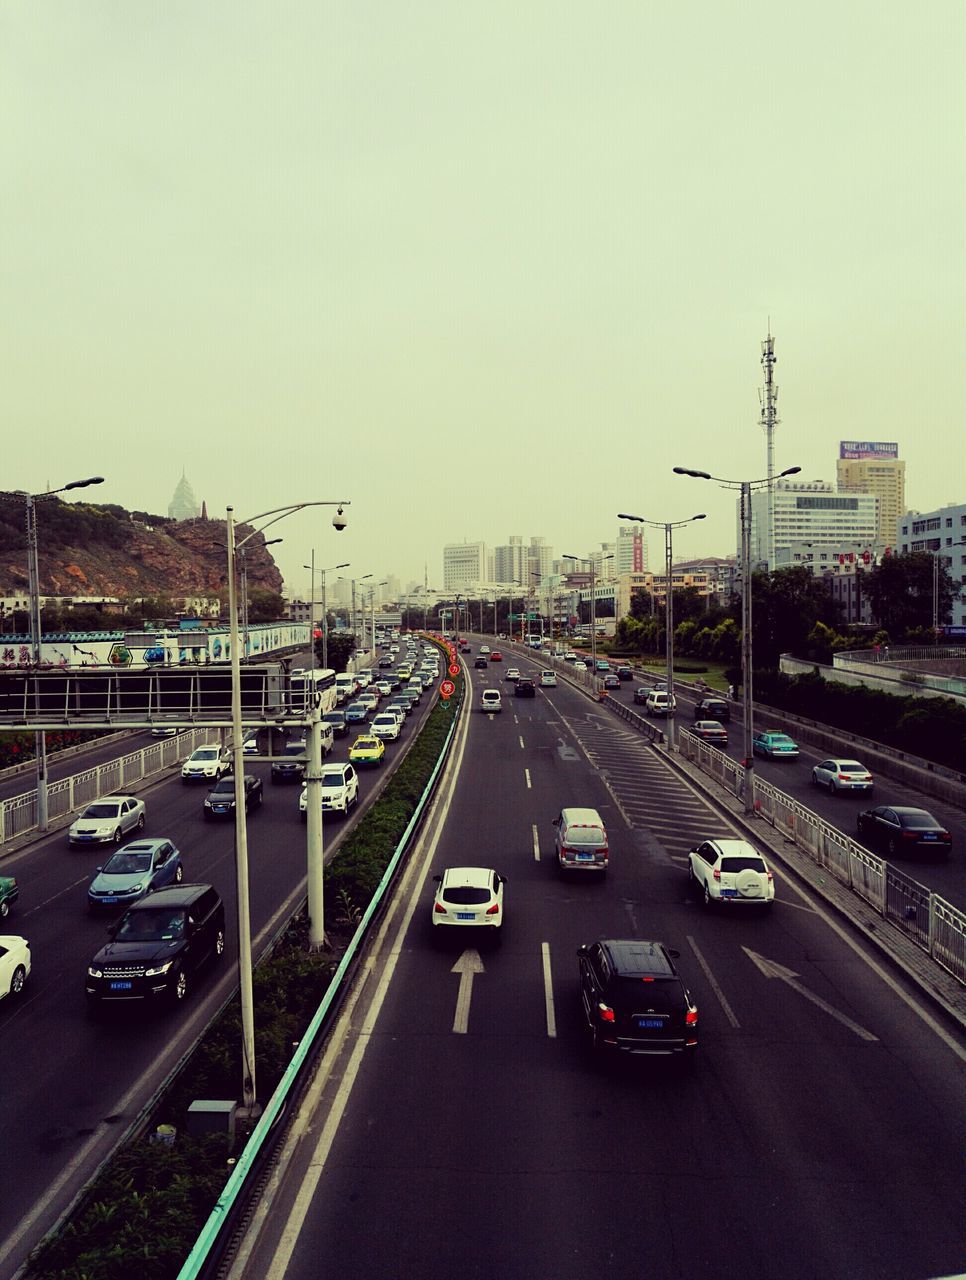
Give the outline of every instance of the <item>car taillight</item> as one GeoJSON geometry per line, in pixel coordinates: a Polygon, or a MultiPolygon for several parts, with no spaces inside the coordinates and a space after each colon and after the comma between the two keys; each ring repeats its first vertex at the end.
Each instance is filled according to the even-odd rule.
{"type": "Polygon", "coordinates": [[[715,868],[713,872],[713,877],[716,881],[720,881],[721,877],[721,873],[719,869],[715,868]]]}
{"type": "Polygon", "coordinates": [[[901,835],[902,839],[915,841],[919,839],[919,833],[915,830],[902,830],[901,835]]]}
{"type": "Polygon", "coordinates": [[[485,914],[489,916],[499,914],[500,908],[499,903],[495,903],[487,909],[485,914]]]}
{"type": "Polygon", "coordinates": [[[766,872],[767,879],[769,882],[773,881],[773,873],[768,869],[766,872]]]}
{"type": "Polygon", "coordinates": [[[685,1021],[687,1026],[696,1026],[698,1022],[698,1012],[697,1008],[689,1008],[688,1012],[687,1012],[685,1021]]]}
{"type": "Polygon", "coordinates": [[[615,1014],[613,1009],[600,1001],[597,1006],[599,1016],[602,1021],[609,1023],[615,1023],[615,1014]]]}
{"type": "Polygon", "coordinates": [[[439,903],[434,904],[434,913],[439,914],[447,914],[446,909],[439,903]]]}

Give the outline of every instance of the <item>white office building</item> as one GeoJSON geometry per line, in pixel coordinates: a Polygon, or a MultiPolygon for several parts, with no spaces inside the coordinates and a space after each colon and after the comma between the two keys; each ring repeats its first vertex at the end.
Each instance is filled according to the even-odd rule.
{"type": "MultiPolygon", "coordinates": [[[[878,498],[872,493],[838,493],[830,483],[822,481],[804,482],[779,479],[773,484],[771,496],[766,486],[753,491],[751,498],[751,553],[753,563],[773,569],[777,566],[769,563],[769,544],[773,545],[777,563],[780,553],[799,544],[809,544],[814,547],[850,548],[861,551],[876,546],[878,498]],[[769,537],[769,496],[774,524],[774,538],[769,537]]],[[[736,506],[737,544],[740,558],[741,536],[740,499],[736,506]]]]}
{"type": "Polygon", "coordinates": [[[511,535],[507,543],[496,547],[494,553],[492,582],[500,584],[516,583],[529,586],[529,552],[521,535],[511,535]]]}
{"type": "Polygon", "coordinates": [[[939,556],[949,572],[954,588],[959,587],[958,595],[954,595],[950,618],[939,619],[940,625],[966,626],[966,504],[952,504],[930,512],[907,512],[899,520],[896,547],[899,554],[925,552],[939,556]]]}
{"type": "Polygon", "coordinates": [[[646,573],[649,564],[647,543],[640,523],[619,525],[617,540],[615,546],[615,558],[614,569],[617,575],[646,573]]]}
{"type": "Polygon", "coordinates": [[[445,545],[443,549],[443,587],[446,592],[476,590],[487,581],[487,558],[485,542],[464,542],[445,545]]]}

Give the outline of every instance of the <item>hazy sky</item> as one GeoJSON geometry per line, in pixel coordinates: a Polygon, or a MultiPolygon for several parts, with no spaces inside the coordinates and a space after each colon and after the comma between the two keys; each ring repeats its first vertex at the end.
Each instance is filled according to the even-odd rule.
{"type": "Polygon", "coordinates": [[[356,572],[440,581],[444,542],[542,535],[560,552],[579,553],[615,536],[618,510],[670,521],[704,510],[710,518],[676,536],[680,556],[734,552],[734,496],[670,472],[676,463],[742,479],[763,476],[767,464],[759,417],[760,343],[772,323],[780,391],[777,465],[832,480],[839,439],[897,440],[907,464],[907,503],[922,510],[963,498],[966,35],[964,0],[812,0],[806,5],[760,0],[462,3],[450,0],[254,3],[249,0],[5,0],[0,10],[0,404],[4,442],[1,487],[40,489],[96,472],[108,479],[91,497],[164,514],[183,467],[213,516],[231,502],[240,518],[295,500],[351,498],[349,529],[337,536],[325,508],[281,523],[276,558],[294,591],[314,545],[320,566],[348,559],[356,572]]]}

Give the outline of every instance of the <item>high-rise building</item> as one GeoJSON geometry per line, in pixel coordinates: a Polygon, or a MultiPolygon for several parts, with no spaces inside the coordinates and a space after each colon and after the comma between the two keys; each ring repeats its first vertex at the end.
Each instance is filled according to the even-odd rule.
{"type": "Polygon", "coordinates": [[[648,549],[641,524],[636,523],[618,526],[615,556],[615,570],[617,574],[642,573],[648,569],[648,549]]]}
{"type": "MultiPolygon", "coordinates": [[[[751,551],[753,564],[766,564],[770,570],[777,566],[769,561],[770,547],[777,561],[779,551],[794,545],[804,543],[837,548],[850,547],[860,550],[876,546],[878,498],[868,493],[837,493],[830,483],[821,481],[805,482],[778,479],[772,487],[770,498],[768,488],[756,489],[751,496],[751,551]],[[774,530],[769,529],[770,514],[774,520],[774,530]]],[[[740,501],[736,506],[738,544],[740,548],[740,501]]]]}
{"type": "Polygon", "coordinates": [[[898,521],[905,511],[905,461],[898,458],[898,445],[893,442],[841,441],[837,468],[837,485],[839,493],[868,493],[876,496],[878,503],[876,542],[883,547],[894,546],[898,521]]]}
{"type": "Polygon", "coordinates": [[[541,537],[531,537],[528,552],[528,561],[529,581],[530,585],[538,585],[552,573],[553,557],[552,547],[546,545],[546,540],[541,537]]]}
{"type": "Polygon", "coordinates": [[[507,544],[495,547],[493,581],[497,583],[518,583],[529,586],[529,575],[528,552],[521,535],[511,535],[507,544]]]}
{"type": "Polygon", "coordinates": [[[168,517],[177,520],[198,519],[200,508],[191,486],[183,470],[182,476],[176,487],[171,501],[168,506],[168,517]]]}
{"type": "Polygon", "coordinates": [[[898,521],[896,547],[900,554],[923,552],[933,554],[947,569],[951,578],[954,592],[950,616],[936,619],[940,625],[966,626],[966,503],[948,505],[927,513],[907,512],[898,521]]]}
{"type": "Polygon", "coordinates": [[[477,589],[486,582],[487,566],[486,548],[484,542],[465,542],[445,545],[443,549],[443,591],[464,591],[477,589]]]}

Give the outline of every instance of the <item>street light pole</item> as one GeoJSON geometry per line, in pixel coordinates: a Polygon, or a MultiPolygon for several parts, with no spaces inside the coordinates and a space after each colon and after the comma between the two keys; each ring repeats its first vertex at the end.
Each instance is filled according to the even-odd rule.
{"type": "Polygon", "coordinates": [[[315,574],[320,573],[322,586],[322,615],[323,669],[327,669],[327,641],[328,633],[327,618],[326,575],[328,571],[349,567],[349,562],[344,562],[340,564],[316,570],[314,563],[314,548],[311,557],[311,565],[303,565],[303,568],[311,570],[310,633],[311,661],[311,669],[315,669],[315,649],[314,636],[315,614],[315,574]]]}
{"type": "Polygon", "coordinates": [[[800,473],[801,468],[797,466],[785,469],[776,476],[749,481],[737,481],[714,476],[702,471],[678,467],[673,468],[673,473],[701,479],[713,480],[720,485],[740,492],[742,579],[742,671],[744,784],[743,797],[745,815],[754,814],[753,696],[751,524],[751,490],[764,485],[772,486],[773,480],[800,473]]]}
{"type": "MultiPolygon", "coordinates": [[[[674,685],[673,680],[673,640],[674,632],[672,566],[673,562],[672,547],[673,529],[707,517],[704,513],[674,522],[663,522],[648,520],[638,516],[620,513],[617,518],[638,522],[663,529],[665,534],[665,570],[666,600],[665,621],[666,681],[668,693],[667,724],[667,743],[669,751],[674,749],[676,734],[674,685]]],[[[652,581],[652,610],[653,608],[653,579],[652,581]]]]}
{"type": "MultiPolygon", "coordinates": [[[[310,502],[291,505],[258,514],[244,524],[271,517],[260,530],[252,530],[236,548],[233,506],[226,509],[231,680],[232,770],[234,781],[236,892],[239,941],[239,978],[242,1031],[242,1093],[244,1114],[254,1118],[260,1109],[256,1101],[253,988],[248,861],[247,823],[244,787],[244,742],[241,711],[241,671],[235,561],[237,552],[258,532],[281,519],[309,506],[338,505],[338,513],[332,522],[338,530],[345,527],[342,507],[348,503],[310,502]]],[[[322,757],[321,746],[321,695],[315,694],[308,712],[308,762],[306,770],[307,834],[307,878],[310,943],[315,946],[324,945],[322,823],[320,785],[322,757]]]]}

